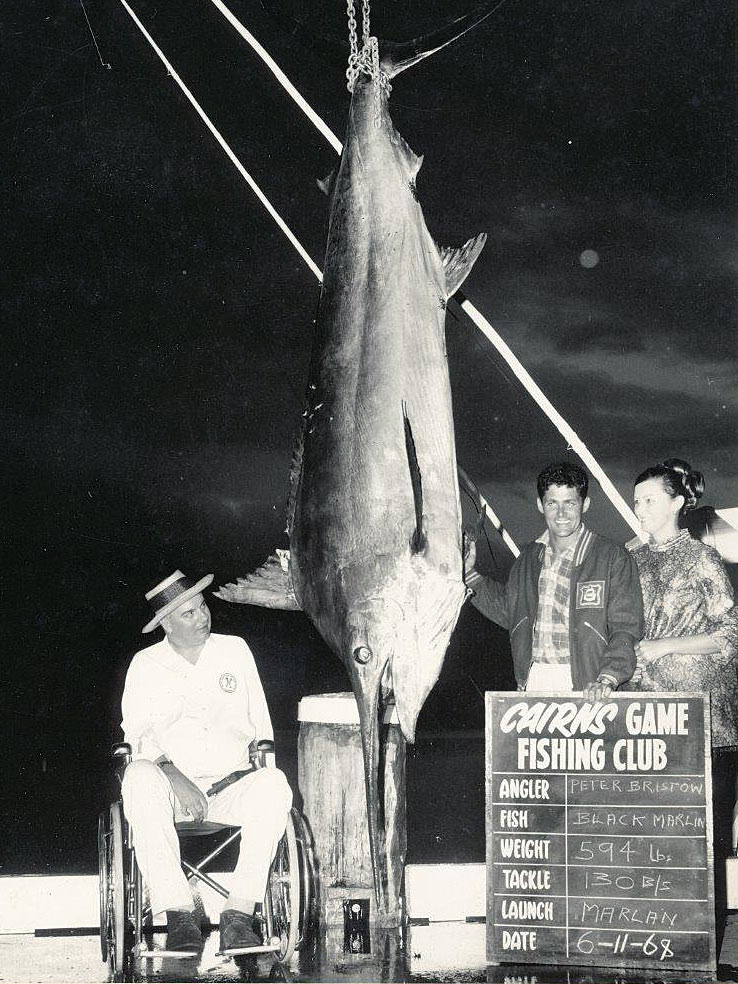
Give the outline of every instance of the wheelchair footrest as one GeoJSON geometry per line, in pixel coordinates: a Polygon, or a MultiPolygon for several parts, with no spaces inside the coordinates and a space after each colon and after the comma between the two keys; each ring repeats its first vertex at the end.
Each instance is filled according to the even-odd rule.
{"type": "Polygon", "coordinates": [[[187,951],[179,950],[153,949],[154,950],[142,949],[137,953],[138,958],[145,960],[150,959],[169,958],[188,959],[199,958],[202,952],[198,950],[191,950],[187,951]]]}
{"type": "Polygon", "coordinates": [[[251,954],[278,952],[280,948],[280,942],[276,938],[273,942],[256,946],[233,948],[221,951],[217,951],[216,956],[228,957],[251,954]]]}

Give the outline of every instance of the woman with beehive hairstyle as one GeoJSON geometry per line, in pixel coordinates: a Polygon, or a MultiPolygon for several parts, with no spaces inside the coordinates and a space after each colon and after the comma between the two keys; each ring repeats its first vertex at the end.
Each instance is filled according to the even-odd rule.
{"type": "Polygon", "coordinates": [[[705,488],[703,475],[681,459],[669,459],[642,472],[634,482],[634,511],[649,540],[634,550],[644,602],[644,638],[636,644],[637,670],[627,688],[648,691],[690,691],[710,694],[712,729],[713,798],[717,933],[720,943],[725,912],[724,859],[731,853],[732,819],[738,761],[738,610],[734,603],[733,589],[718,551],[692,537],[682,525],[686,513],[693,509],[705,488]]]}

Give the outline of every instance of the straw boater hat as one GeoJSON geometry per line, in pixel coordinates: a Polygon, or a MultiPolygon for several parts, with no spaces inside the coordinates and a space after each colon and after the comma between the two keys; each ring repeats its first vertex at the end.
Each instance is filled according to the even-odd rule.
{"type": "Polygon", "coordinates": [[[161,620],[190,598],[198,594],[211,584],[214,574],[209,574],[195,582],[186,577],[180,570],[176,570],[173,574],[158,584],[145,594],[145,598],[153,608],[156,614],[142,629],[142,633],[149,633],[159,625],[161,620]]]}

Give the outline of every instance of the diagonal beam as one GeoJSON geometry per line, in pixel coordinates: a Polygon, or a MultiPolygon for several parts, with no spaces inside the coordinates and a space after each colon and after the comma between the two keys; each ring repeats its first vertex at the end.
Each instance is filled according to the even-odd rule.
{"type": "Polygon", "coordinates": [[[457,291],[453,298],[463,310],[503,357],[525,388],[567,441],[568,445],[581,458],[621,516],[636,534],[640,535],[641,528],[632,510],[625,501],[580,437],[556,409],[509,347],[505,341],[487,320],[461,292],[457,291]]]}
{"type": "Polygon", "coordinates": [[[230,146],[220,133],[164,54],[126,0],[120,0],[123,6],[166,68],[169,76],[174,80],[234,165],[273,219],[320,282],[322,282],[322,272],[305,249],[287,224],[282,218],[254,179],[240,161],[230,146]]]}

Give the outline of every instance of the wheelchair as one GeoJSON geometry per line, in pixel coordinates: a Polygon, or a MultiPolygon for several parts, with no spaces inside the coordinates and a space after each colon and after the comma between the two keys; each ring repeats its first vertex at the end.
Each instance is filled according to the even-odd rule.
{"type": "MultiPolygon", "coordinates": [[[[145,902],[141,873],[137,863],[130,829],[125,818],[121,798],[99,815],[98,826],[100,933],[101,958],[107,962],[113,981],[130,980],[137,960],[194,956],[181,952],[173,953],[144,946],[144,933],[152,928],[150,907],[145,902]]],[[[307,831],[298,810],[292,808],[270,869],[264,901],[255,915],[262,921],[263,945],[242,950],[243,954],[271,953],[280,965],[288,964],[295,950],[304,945],[311,911],[311,869],[307,831]]],[[[240,838],[240,828],[204,820],[200,823],[181,821],[175,825],[181,844],[204,835],[222,835],[214,848],[193,864],[182,858],[182,865],[190,881],[199,880],[225,898],[229,892],[204,869],[240,838]]],[[[131,747],[126,742],[113,745],[113,757],[119,782],[131,758],[131,747]]],[[[273,742],[259,741],[252,759],[257,768],[266,765],[266,755],[274,750],[273,742]]]]}

